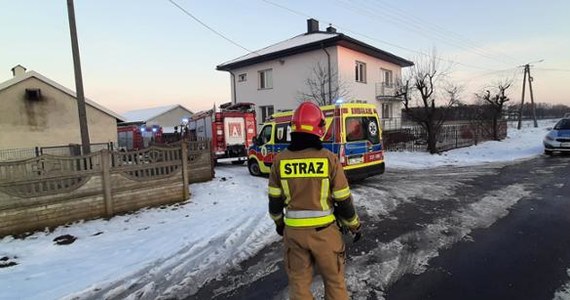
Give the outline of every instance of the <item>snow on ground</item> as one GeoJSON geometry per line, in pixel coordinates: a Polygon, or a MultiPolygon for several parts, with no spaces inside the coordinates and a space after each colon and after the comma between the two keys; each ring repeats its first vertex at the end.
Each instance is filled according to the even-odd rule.
{"type": "Polygon", "coordinates": [[[531,127],[529,122],[523,124],[525,125],[520,131],[515,129],[516,124],[510,122],[507,137],[504,141],[491,141],[482,143],[478,145],[454,150],[437,155],[432,155],[428,153],[392,152],[385,153],[386,168],[393,168],[419,169],[450,165],[457,166],[466,166],[498,162],[510,162],[528,158],[541,154],[544,150],[543,148],[542,139],[547,133],[546,128],[554,126],[557,120],[540,120],[538,128],[531,127]]]}
{"type": "Polygon", "coordinates": [[[216,177],[213,181],[191,186],[191,202],[178,205],[143,210],[133,214],[115,217],[110,220],[95,220],[58,228],[52,233],[38,232],[23,240],[6,237],[0,241],[0,257],[14,257],[18,265],[7,268],[0,268],[0,299],[59,299],[65,296],[83,298],[122,298],[139,289],[149,289],[148,283],[155,282],[155,293],[151,298],[167,292],[187,293],[192,291],[165,291],[169,284],[164,284],[165,276],[170,276],[170,283],[175,286],[185,280],[194,280],[190,287],[197,288],[208,276],[215,276],[228,267],[254,254],[277,237],[273,232],[273,223],[267,215],[266,192],[266,179],[250,177],[245,167],[216,169],[216,177]],[[71,245],[57,245],[51,240],[63,234],[69,234],[78,238],[71,245]],[[109,294],[100,294],[98,290],[110,290],[109,294]]]}
{"type": "MultiPolygon", "coordinates": [[[[191,185],[191,201],[175,205],[146,209],[128,215],[118,216],[108,220],[94,220],[58,227],[52,232],[38,232],[24,239],[6,237],[0,240],[0,259],[5,258],[18,265],[0,268],[0,299],[62,299],[111,298],[139,298],[150,299],[192,294],[204,282],[221,274],[277,239],[272,222],[267,215],[266,192],[267,179],[250,177],[245,167],[225,166],[216,169],[216,178],[210,182],[191,185]],[[52,241],[57,237],[66,234],[73,235],[78,239],[70,245],[57,245],[52,241]]],[[[472,147],[453,150],[441,155],[408,152],[386,153],[386,168],[428,168],[447,165],[472,165],[493,162],[512,161],[539,156],[542,152],[542,139],[546,132],[545,128],[553,125],[555,121],[541,121],[539,128],[525,127],[520,132],[509,127],[508,138],[500,142],[488,142],[472,147]]],[[[414,267],[421,268],[424,263],[422,259],[414,267]]],[[[386,245],[395,248],[400,240],[395,240],[393,245],[386,245]]]]}

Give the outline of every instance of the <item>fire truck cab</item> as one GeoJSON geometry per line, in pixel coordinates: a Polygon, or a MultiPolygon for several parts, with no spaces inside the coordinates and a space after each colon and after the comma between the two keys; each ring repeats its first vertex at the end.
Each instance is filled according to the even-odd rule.
{"type": "MultiPolygon", "coordinates": [[[[337,154],[348,178],[352,181],[361,180],[370,176],[384,173],[385,166],[384,161],[382,137],[378,116],[375,105],[358,103],[347,103],[320,107],[326,118],[325,135],[322,140],[325,148],[337,154]]],[[[249,148],[248,159],[248,166],[250,174],[257,176],[269,174],[272,163],[276,154],[286,149],[291,140],[291,128],[290,123],[293,111],[274,114],[263,126],[258,135],[253,141],[253,145],[249,148]]]]}
{"type": "Polygon", "coordinates": [[[118,150],[141,150],[153,143],[163,143],[162,134],[162,127],[158,125],[154,125],[150,126],[144,123],[124,123],[118,125],[117,129],[118,133],[118,150]]]}
{"type": "Polygon", "coordinates": [[[218,110],[214,109],[194,114],[188,122],[188,127],[189,135],[197,139],[210,139],[212,143],[212,149],[217,161],[230,161],[234,164],[243,164],[247,159],[247,149],[251,146],[251,142],[256,133],[255,108],[253,103],[239,103],[235,104],[227,103],[220,106],[218,110]]]}

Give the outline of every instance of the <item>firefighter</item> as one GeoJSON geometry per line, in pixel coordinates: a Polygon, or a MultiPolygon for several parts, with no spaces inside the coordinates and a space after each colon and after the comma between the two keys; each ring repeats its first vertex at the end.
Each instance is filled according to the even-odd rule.
{"type": "Polygon", "coordinates": [[[344,278],[345,256],[345,248],[341,233],[337,224],[337,219],[356,236],[360,236],[361,225],[354,208],[348,183],[342,167],[337,156],[331,152],[323,148],[321,140],[325,131],[325,115],[315,103],[303,102],[294,112],[291,123],[291,144],[275,157],[270,173],[268,190],[269,198],[269,212],[276,225],[276,232],[284,238],[284,263],[289,281],[289,291],[290,299],[314,299],[310,289],[313,278],[313,266],[316,266],[323,279],[325,288],[325,299],[349,299],[344,278]]]}

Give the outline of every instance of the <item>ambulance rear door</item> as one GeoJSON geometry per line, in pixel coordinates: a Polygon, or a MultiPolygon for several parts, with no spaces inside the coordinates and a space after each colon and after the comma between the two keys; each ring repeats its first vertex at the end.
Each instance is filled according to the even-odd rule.
{"type": "Polygon", "coordinates": [[[345,132],[345,138],[346,142],[345,147],[346,165],[348,166],[362,164],[370,161],[372,153],[378,152],[382,150],[378,120],[375,115],[349,115],[344,118],[345,132]]]}

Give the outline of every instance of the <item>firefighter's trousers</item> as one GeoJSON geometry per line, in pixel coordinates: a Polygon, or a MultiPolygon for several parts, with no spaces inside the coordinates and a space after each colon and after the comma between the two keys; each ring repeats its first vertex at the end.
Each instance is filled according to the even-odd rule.
{"type": "Polygon", "coordinates": [[[340,231],[335,223],[326,227],[316,228],[297,228],[286,226],[284,231],[285,257],[284,261],[289,281],[289,295],[291,300],[297,300],[314,299],[310,289],[313,278],[313,265],[316,265],[318,271],[321,275],[323,279],[325,288],[325,299],[330,300],[348,299],[344,275],[345,263],[344,243],[340,231]]]}

